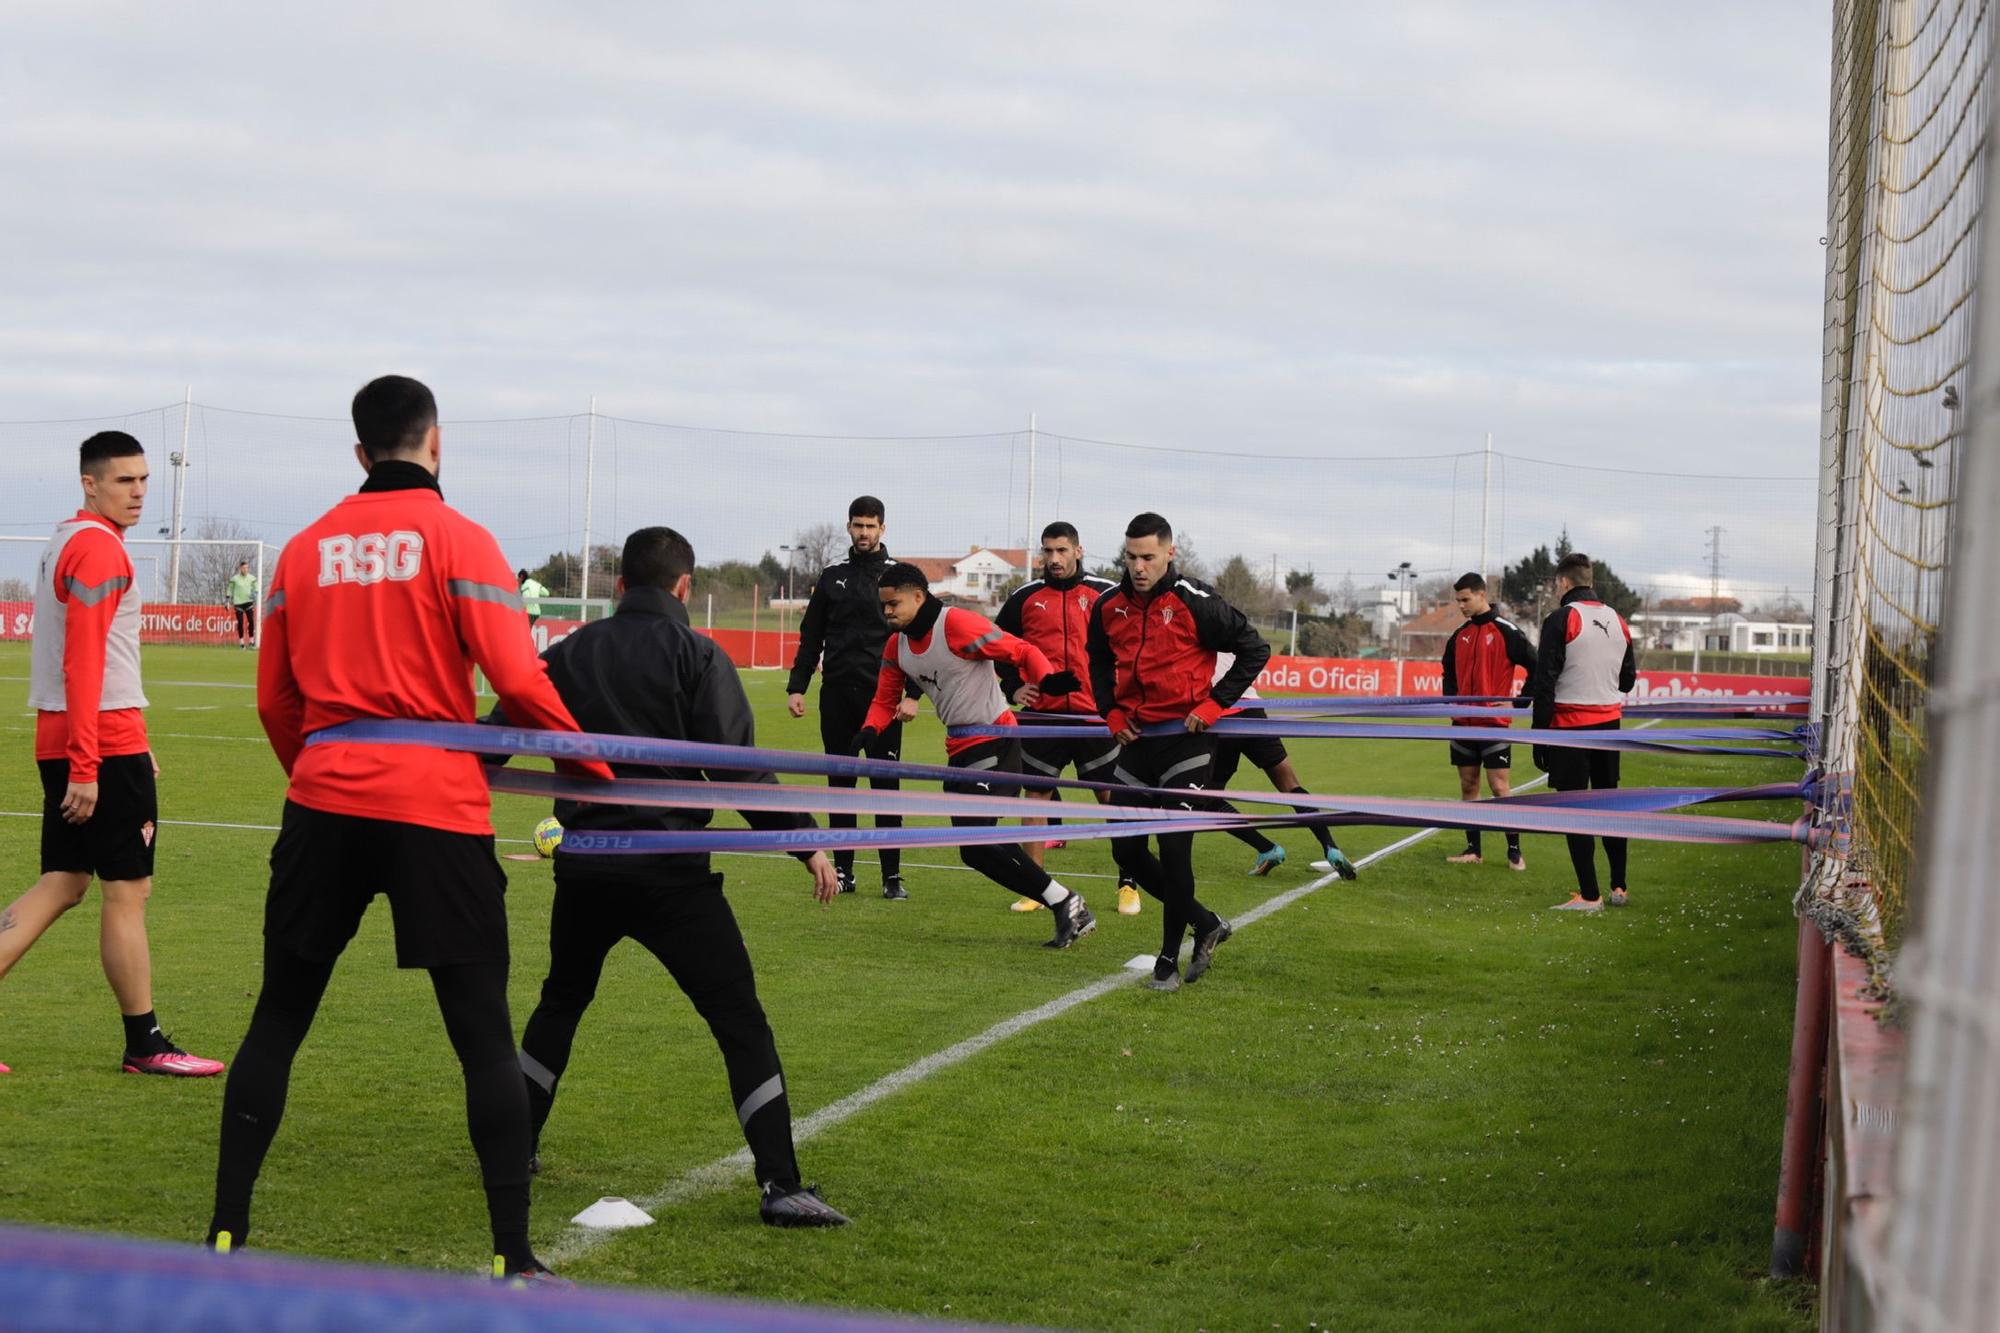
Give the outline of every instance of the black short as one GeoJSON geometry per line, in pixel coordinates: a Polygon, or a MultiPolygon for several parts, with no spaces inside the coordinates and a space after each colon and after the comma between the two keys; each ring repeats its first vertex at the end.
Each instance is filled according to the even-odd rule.
{"type": "Polygon", "coordinates": [[[314,810],[288,800],[270,860],[272,872],[266,906],[265,935],[306,959],[335,960],[353,937],[374,895],[387,894],[395,927],[397,965],[404,968],[426,968],[509,961],[505,905],[506,877],[495,856],[493,835],[472,834],[314,810]]]}
{"type": "Polygon", "coordinates": [[[1060,776],[1066,767],[1074,766],[1078,777],[1088,780],[1104,780],[1108,774],[1096,770],[1104,769],[1117,758],[1119,746],[1101,726],[1079,726],[1075,737],[1041,738],[1021,740],[1022,758],[1027,770],[1049,776],[1060,776]]]}
{"type": "MultiPolygon", "coordinates": [[[[1620,780],[1620,751],[1558,746],[1539,747],[1552,790],[1563,791],[1617,788],[1620,780]]],[[[1593,731],[1615,731],[1621,729],[1617,720],[1578,729],[1593,731]]]]}
{"type": "Polygon", "coordinates": [[[1449,744],[1451,763],[1456,767],[1482,767],[1489,770],[1511,770],[1511,744],[1504,741],[1478,741],[1470,742],[1453,739],[1449,744]]]}
{"type": "Polygon", "coordinates": [[[158,816],[157,792],[150,753],[104,757],[99,764],[98,801],[90,819],[80,826],[66,822],[60,810],[69,784],[69,764],[67,758],[37,761],[45,797],[41,838],[41,871],[93,874],[102,881],[116,882],[146,879],[153,875],[158,816]]]}
{"type": "Polygon", "coordinates": [[[968,771],[978,775],[968,782],[945,782],[941,789],[948,793],[987,795],[1016,795],[1019,789],[1017,785],[998,780],[999,775],[1016,774],[1023,772],[1023,742],[1014,738],[989,738],[948,756],[949,767],[968,771]]]}
{"type": "MultiPolygon", "coordinates": [[[[1130,787],[1161,788],[1210,788],[1217,739],[1202,733],[1183,733],[1142,737],[1123,747],[1111,771],[1112,780],[1130,787]]],[[[1112,798],[1114,803],[1155,805],[1163,803],[1159,798],[1117,792],[1112,798]]],[[[1195,809],[1192,800],[1171,801],[1173,808],[1195,809]]]]}
{"type": "MultiPolygon", "coordinates": [[[[828,754],[841,755],[852,754],[851,741],[864,725],[873,694],[834,690],[823,687],[819,697],[820,726],[824,752],[828,754]]],[[[902,727],[901,722],[891,722],[862,753],[869,758],[894,761],[900,758],[902,727]]]]}
{"type": "MultiPolygon", "coordinates": [[[[1267,773],[1290,757],[1282,739],[1276,736],[1234,737],[1225,735],[1216,737],[1215,759],[1212,771],[1212,785],[1218,789],[1226,787],[1237,771],[1241,760],[1248,759],[1256,769],[1267,773]]],[[[1268,720],[1268,713],[1260,707],[1249,707],[1229,715],[1225,720],[1268,720]]]]}

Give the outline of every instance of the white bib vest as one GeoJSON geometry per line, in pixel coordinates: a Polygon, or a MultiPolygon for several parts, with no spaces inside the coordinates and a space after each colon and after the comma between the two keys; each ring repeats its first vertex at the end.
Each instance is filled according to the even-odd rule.
{"type": "Polygon", "coordinates": [[[141,685],[140,658],[141,595],[121,539],[103,530],[103,524],[72,518],[59,525],[40,559],[35,594],[29,706],[44,711],[67,712],[64,657],[68,603],[56,599],[55,570],[64,548],[85,529],[98,528],[97,540],[116,541],[122,573],[92,588],[72,579],[64,590],[71,602],[92,606],[109,596],[123,593],[106,643],[103,691],[99,707],[104,712],[149,706],[141,685]]]}
{"type": "Polygon", "coordinates": [[[945,726],[990,724],[1007,711],[1007,702],[991,660],[966,660],[951,652],[948,644],[946,618],[963,613],[947,606],[939,613],[923,652],[916,652],[907,633],[896,636],[898,666],[908,678],[914,680],[931,699],[938,718],[945,726]]]}
{"type": "Polygon", "coordinates": [[[1570,604],[1569,610],[1580,618],[1579,632],[1566,646],[1563,668],[1556,683],[1554,699],[1558,705],[1609,706],[1625,702],[1617,686],[1629,639],[1623,623],[1615,611],[1602,602],[1580,600],[1570,604]]]}

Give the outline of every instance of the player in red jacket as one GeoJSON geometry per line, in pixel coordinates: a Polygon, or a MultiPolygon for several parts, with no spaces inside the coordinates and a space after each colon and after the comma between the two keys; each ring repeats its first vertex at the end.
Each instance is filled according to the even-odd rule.
{"type": "MultiPolygon", "coordinates": [[[[1198,790],[1211,787],[1215,742],[1207,729],[1238,701],[1269,660],[1270,646],[1214,589],[1177,572],[1172,526],[1158,513],[1142,513],[1127,525],[1123,553],[1125,580],[1093,605],[1088,640],[1093,695],[1122,754],[1113,766],[1113,780],[1133,788],[1198,790]],[[1235,663],[1217,679],[1217,653],[1234,653],[1235,663]],[[1171,724],[1174,731],[1141,735],[1148,724],[1171,724]]],[[[1177,953],[1189,927],[1194,929],[1194,944],[1185,979],[1195,981],[1208,971],[1216,948],[1233,933],[1228,922],[1198,901],[1192,861],[1193,834],[1157,834],[1158,857],[1148,849],[1146,835],[1112,840],[1116,863],[1163,905],[1163,938],[1149,985],[1159,990],[1177,990],[1182,982],[1177,953]]],[[[1134,792],[1127,803],[1160,802],[1188,811],[1213,809],[1214,798],[1142,796],[1134,792]]]]}
{"type": "MultiPolygon", "coordinates": [[[[1447,639],[1442,657],[1442,696],[1516,696],[1520,707],[1529,702],[1525,677],[1517,693],[1517,670],[1533,675],[1537,656],[1522,630],[1492,610],[1484,577],[1477,573],[1466,573],[1454,585],[1456,603],[1467,622],[1447,639]]],[[[1491,796],[1504,799],[1511,793],[1511,746],[1502,735],[1488,740],[1479,734],[1511,726],[1509,713],[1497,709],[1494,718],[1456,719],[1455,728],[1480,730],[1455,732],[1449,746],[1451,761],[1458,771],[1462,801],[1479,800],[1480,774],[1483,767],[1491,796]]],[[[1465,849],[1445,859],[1452,864],[1479,864],[1482,860],[1481,831],[1467,828],[1465,849]]],[[[1506,835],[1507,865],[1512,870],[1525,870],[1519,832],[1509,831],[1506,835]]]]}
{"type": "MultiPolygon", "coordinates": [[[[1076,527],[1059,520],[1046,526],[1041,535],[1042,574],[1008,596],[994,619],[997,627],[1038,647],[1057,670],[1076,674],[1080,688],[1063,695],[1034,694],[1036,712],[1070,714],[1096,719],[1099,715],[1088,679],[1087,631],[1090,609],[1099,597],[1117,587],[1116,582],[1083,572],[1084,551],[1076,527]]],[[[1088,727],[1075,736],[1022,741],[1025,769],[1056,778],[1072,764],[1079,779],[1103,781],[1119,747],[1096,727],[1088,727]]],[[[995,664],[1008,700],[1023,705],[1027,688],[1018,671],[1005,662],[995,664]]],[[[1137,885],[1121,872],[1116,907],[1121,915],[1139,915],[1142,906],[1137,885]]],[[[1023,844],[1029,856],[1038,864],[1043,863],[1043,842],[1023,844]]],[[[1060,794],[1052,789],[1023,792],[1030,797],[1055,800],[1060,794]]],[[[1021,897],[1014,905],[1015,910],[1036,910],[1036,900],[1021,897]]],[[[1100,804],[1108,800],[1108,793],[1099,792],[1100,804]]],[[[1047,821],[1022,821],[1029,826],[1047,821]]]]}
{"type": "Polygon", "coordinates": [[[101,884],[100,954],[102,966],[125,1018],[124,1072],[200,1077],[221,1072],[221,1063],[184,1053],[162,1033],[153,1011],[146,905],[151,892],[158,817],[155,766],[146,732],[140,665],[141,598],[123,536],[141,515],[149,474],[141,443],[124,432],[101,432],[84,441],[79,451],[84,507],[58,526],[38,565],[28,704],[37,709],[35,753],[44,791],[39,880],[0,914],[0,978],[4,976],[53,922],[83,899],[94,876],[101,884]]]}
{"type": "MultiPolygon", "coordinates": [[[[507,1005],[508,946],[504,875],[495,857],[486,782],[477,755],[457,751],[347,741],[307,743],[312,734],[359,718],[474,722],[473,667],[482,670],[516,726],[577,730],[537,656],[510,566],[487,530],[445,505],[438,483],[440,440],[434,397],[416,380],[390,375],[361,388],[352,409],[365,485],[287,543],[269,583],[258,685],[259,718],[290,781],[266,904],[264,982],[225,1091],[211,1245],[244,1239],[254,1183],[282,1117],[291,1063],[312,1022],[337,960],[376,893],[387,894],[394,921],[398,966],[427,969],[466,1084],[468,1120],[485,1187],[496,1258],[507,1274],[533,1281],[554,1281],[528,1247],[530,1118],[507,1005]]],[[[589,762],[564,768],[609,782],[609,768],[589,762]]]]}

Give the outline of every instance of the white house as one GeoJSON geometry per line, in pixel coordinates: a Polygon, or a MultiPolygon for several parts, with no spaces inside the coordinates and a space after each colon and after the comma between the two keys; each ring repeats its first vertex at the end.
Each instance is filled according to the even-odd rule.
{"type": "Polygon", "coordinates": [[[902,557],[924,571],[930,582],[930,591],[938,597],[992,605],[1004,600],[1001,590],[1014,579],[1027,574],[1027,551],[1023,548],[991,548],[972,546],[966,555],[954,557],[902,557]]]}
{"type": "Polygon", "coordinates": [[[1756,654],[1761,653],[1804,653],[1812,650],[1813,628],[1809,621],[1751,620],[1738,613],[1725,613],[1715,618],[1703,634],[1703,651],[1756,654]]]}
{"type": "Polygon", "coordinates": [[[1704,611],[1653,610],[1636,613],[1628,619],[1636,642],[1644,648],[1681,652],[1689,652],[1703,646],[1703,634],[1717,618],[1714,614],[1704,611]]]}

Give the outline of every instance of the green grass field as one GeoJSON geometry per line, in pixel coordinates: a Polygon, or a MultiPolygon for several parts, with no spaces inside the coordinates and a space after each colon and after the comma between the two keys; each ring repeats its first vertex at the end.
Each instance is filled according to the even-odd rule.
{"type": "MultiPolygon", "coordinates": [[[[1528,873],[1445,866],[1449,835],[1419,843],[1243,929],[1201,984],[1170,995],[1122,985],[891,1095],[800,1146],[805,1172],[856,1225],[817,1235],[762,1228],[747,1169],[715,1188],[694,1174],[741,1146],[719,1057],[691,1009],[649,955],[630,945],[613,955],[544,1140],[535,1236],[577,1279],[963,1319],[1098,1328],[1807,1328],[1809,1289],[1766,1281],[1791,1013],[1795,850],[1633,845],[1633,907],[1589,920],[1543,910],[1568,894],[1569,865],[1558,838],[1528,838],[1528,873]],[[604,1195],[661,1196],[657,1225],[579,1250],[565,1219],[604,1195]]],[[[1038,948],[1051,923],[938,853],[911,853],[909,903],[881,901],[874,882],[823,910],[790,861],[722,857],[801,1117],[1017,1014],[1103,979],[1158,944],[1156,904],[1134,919],[1114,915],[1108,851],[1095,845],[1052,853],[1052,866],[1099,908],[1098,933],[1063,954],[1038,948]]],[[[295,1072],[287,1118],[259,1186],[252,1241],[274,1251],[479,1272],[487,1256],[483,1201],[464,1127],[461,1086],[424,976],[393,969],[387,909],[378,905],[345,958],[295,1072]]],[[[0,1137],[0,1219],[194,1242],[207,1222],[222,1084],[121,1076],[116,1011],[96,961],[94,894],[0,983],[0,1137]]],[[[164,819],[151,921],[159,1013],[187,1048],[228,1059],[246,1026],[259,973],[261,902],[283,780],[255,722],[250,654],[155,647],[146,654],[164,819]]],[[[1304,782],[1319,790],[1442,796],[1456,791],[1440,745],[1373,742],[1301,742],[1294,751],[1304,782]]],[[[24,647],[0,646],[0,812],[38,811],[24,647]]],[[[1288,833],[1292,865],[1269,879],[1246,878],[1247,851],[1219,835],[1198,844],[1203,898],[1230,916],[1309,881],[1310,837],[1288,833]]],[[[516,1026],[538,993],[552,887],[547,863],[510,864],[516,1026]]],[[[1627,785],[1735,783],[1795,772],[1773,761],[1626,757],[1627,785]]],[[[767,745],[816,748],[816,720],[784,717],[778,673],[745,674],[767,745]]],[[[36,873],[36,819],[0,816],[0,852],[18,892],[36,873]]],[[[541,807],[501,797],[496,826],[520,851],[541,807]]],[[[928,714],[912,728],[911,759],[941,758],[940,730],[928,714]]],[[[1356,829],[1342,840],[1358,856],[1404,834],[1356,829]]]]}

